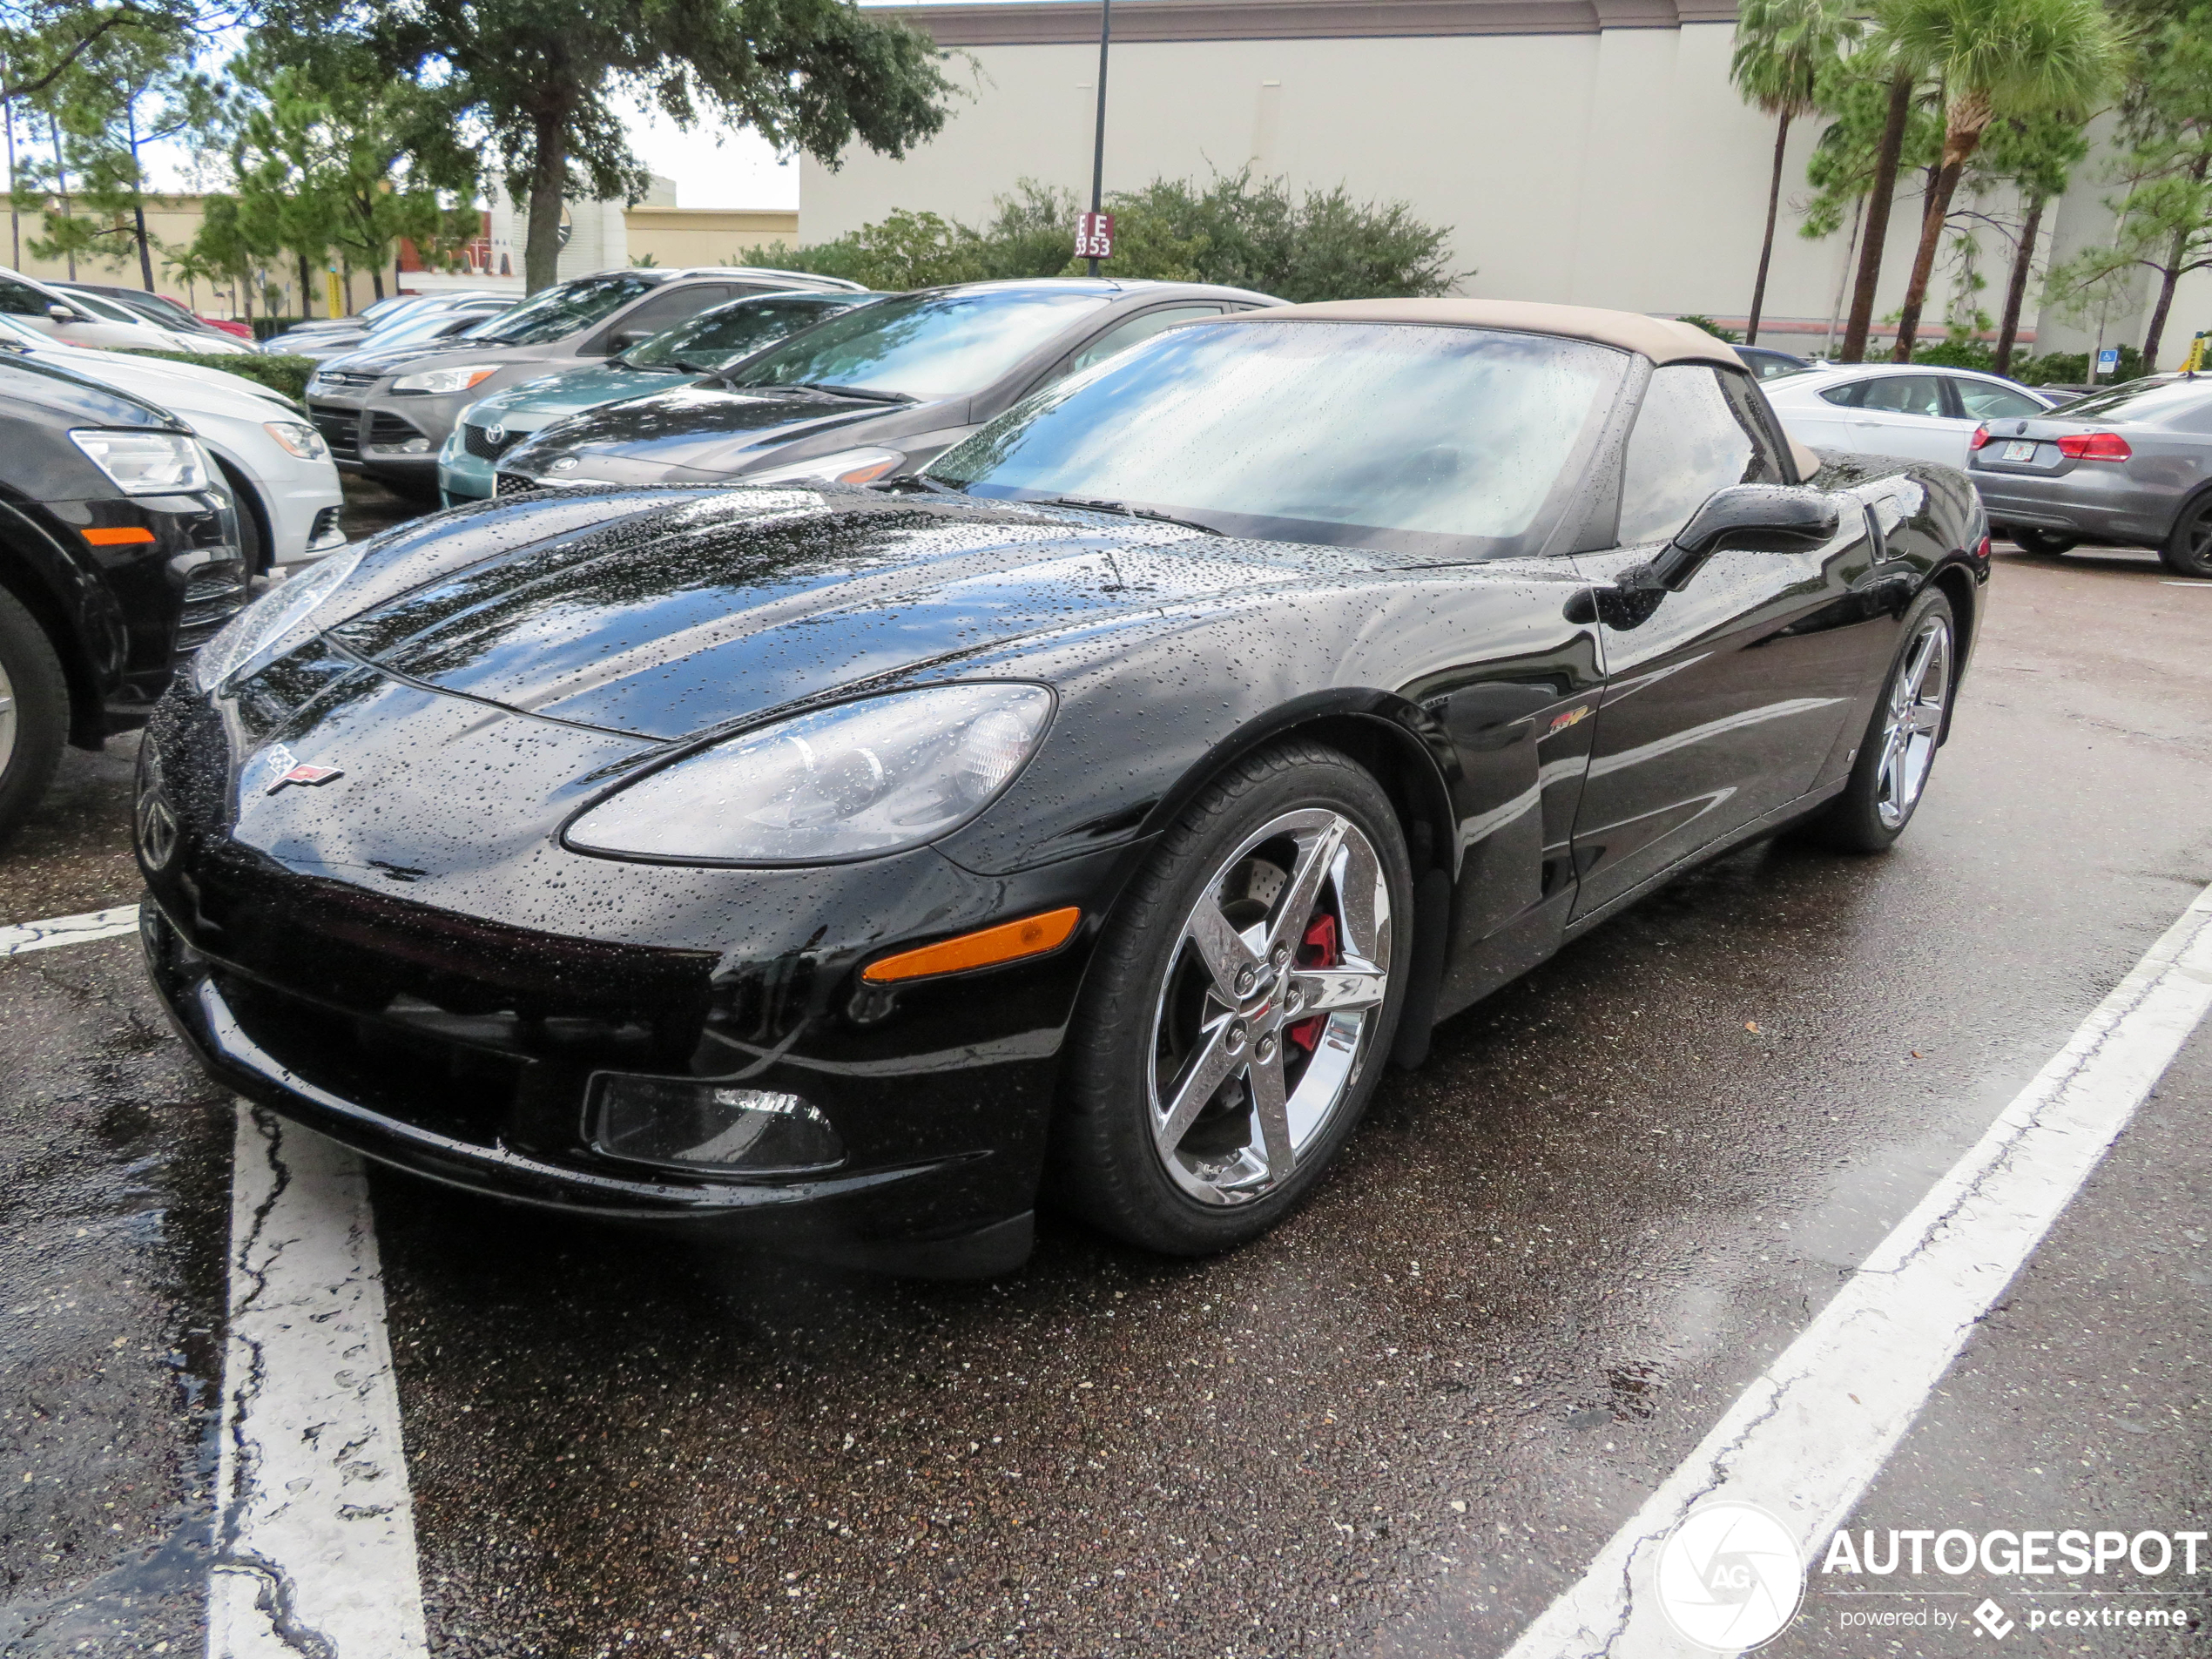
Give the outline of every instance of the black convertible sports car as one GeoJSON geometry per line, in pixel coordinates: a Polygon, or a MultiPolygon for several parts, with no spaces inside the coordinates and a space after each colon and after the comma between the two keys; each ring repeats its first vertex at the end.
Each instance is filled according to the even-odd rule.
{"type": "Polygon", "coordinates": [[[1965,478],[1943,467],[1818,463],[1791,447],[1729,348],[1685,325],[1575,307],[1378,300],[1261,311],[1175,330],[1038,394],[913,475],[868,487],[617,489],[529,495],[409,525],[277,589],[217,638],[156,716],[139,788],[178,833],[142,846],[146,954],[178,1025],[224,1082],[376,1157],[477,1192],[610,1216],[698,1224],[909,1272],[988,1272],[1024,1257],[1041,1188],[1143,1245],[1197,1254],[1251,1238],[1296,1204],[1351,1131],[1386,1060],[1418,1063],[1431,1028],[1699,859],[1803,819],[1841,847],[1878,850],[1909,821],[1946,728],[1988,571],[1982,513],[1965,478]]]}

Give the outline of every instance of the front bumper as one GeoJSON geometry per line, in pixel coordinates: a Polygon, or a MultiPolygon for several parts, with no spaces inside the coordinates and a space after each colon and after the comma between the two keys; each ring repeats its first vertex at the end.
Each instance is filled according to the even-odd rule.
{"type": "Polygon", "coordinates": [[[425,478],[434,475],[439,465],[440,450],[462,409],[482,393],[467,392],[444,396],[398,395],[365,386],[320,381],[307,397],[308,414],[341,470],[425,478]]]}
{"type": "Polygon", "coordinates": [[[266,752],[250,707],[172,692],[148,736],[152,781],[177,826],[174,846],[158,860],[143,845],[146,960],[169,1014],[208,1070],[232,1089],[394,1166],[490,1197],[632,1223],[702,1229],[783,1251],[922,1274],[1000,1271],[1025,1255],[1064,1038],[1096,929],[1130,852],[1094,853],[1008,877],[975,877],[931,848],[828,868],[713,870],[589,859],[548,842],[525,807],[506,826],[485,819],[486,803],[531,792],[496,780],[464,801],[498,746],[522,738],[560,774],[615,762],[637,744],[512,718],[486,725],[481,706],[391,685],[383,694],[414,712],[355,726],[342,757],[356,779],[377,779],[377,796],[347,812],[347,787],[270,795],[240,776],[266,752]],[[799,1170],[696,1170],[609,1155],[592,1113],[594,1078],[607,1075],[794,1094],[833,1128],[842,1157],[799,1170]],[[891,988],[863,982],[859,970],[880,954],[1073,903],[1087,923],[1056,954],[891,988]]]}
{"type": "Polygon", "coordinates": [[[2018,527],[2050,530],[2088,540],[2128,544],[2157,545],[2170,530],[2179,497],[2175,492],[2155,489],[2130,476],[2125,467],[2083,461],[2066,473],[2041,476],[1974,464],[1968,473],[1982,498],[1993,525],[2000,529],[2018,527]]]}
{"type": "Polygon", "coordinates": [[[917,1277],[971,1277],[1008,1271],[1026,1258],[1035,1231],[1029,1209],[933,1236],[887,1236],[885,1217],[929,1207],[973,1160],[957,1157],[850,1172],[826,1171],[811,1178],[708,1183],[654,1178],[651,1172],[594,1170],[533,1154],[471,1130],[470,1112],[376,1108],[327,1088],[310,1074],[330,1069],[330,1055],[300,1058],[300,1034],[270,1018],[271,989],[192,949],[158,904],[142,907],[140,932],[150,974],[174,1027],[211,1076],[237,1092],[381,1163],[462,1190],[536,1208],[643,1225],[668,1225],[917,1277]]]}

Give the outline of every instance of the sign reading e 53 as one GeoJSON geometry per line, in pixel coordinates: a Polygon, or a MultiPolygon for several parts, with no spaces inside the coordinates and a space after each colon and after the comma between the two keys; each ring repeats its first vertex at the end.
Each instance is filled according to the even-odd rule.
{"type": "Polygon", "coordinates": [[[1076,258],[1104,260],[1112,257],[1114,218],[1110,213],[1085,212],[1080,214],[1075,240],[1074,253],[1076,258]]]}

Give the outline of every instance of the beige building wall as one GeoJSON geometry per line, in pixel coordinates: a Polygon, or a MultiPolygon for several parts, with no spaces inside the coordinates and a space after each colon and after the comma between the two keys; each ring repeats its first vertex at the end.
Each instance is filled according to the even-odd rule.
{"type": "MultiPolygon", "coordinates": [[[[1749,307],[1763,225],[1775,128],[1729,84],[1732,0],[1128,0],[1116,6],[1105,140],[1107,189],[1251,167],[1302,189],[1345,185],[1356,198],[1406,199],[1424,219],[1451,227],[1460,293],[1741,319],[1749,307]]],[[[1097,56],[1094,6],[1013,3],[911,6],[913,21],[973,58],[951,64],[965,91],[942,134],[900,162],[855,147],[835,172],[802,158],[800,237],[826,240],[904,207],[977,220],[1023,176],[1088,195],[1097,56]]],[[[1847,298],[1851,226],[1818,243],[1797,235],[1817,121],[1792,128],[1762,340],[1817,349],[1847,298]]],[[[1916,193],[1907,191],[1893,209],[1877,319],[1899,307],[1919,231],[1916,193]]],[[[2062,253],[2093,231],[2105,185],[2094,162],[2058,212],[2062,253]]],[[[2212,324],[2210,275],[2188,285],[2169,340],[2212,324]]],[[[1985,235],[1983,310],[2000,310],[2010,244],[1985,235]]],[[[2054,314],[2023,320],[2043,349],[2080,349],[2087,339],[2054,314]]],[[[2107,339],[2140,340],[2139,313],[2110,321],[2107,339]]],[[[1938,330],[1951,295],[1940,273],[1928,314],[1938,330]]],[[[2008,215],[2015,205],[2004,194],[1977,205],[2008,215]]]]}
{"type": "Polygon", "coordinates": [[[662,267],[711,266],[748,260],[756,249],[772,243],[795,244],[799,238],[799,212],[794,210],[736,210],[686,208],[670,206],[640,206],[625,212],[629,257],[634,260],[648,258],[662,267]]]}

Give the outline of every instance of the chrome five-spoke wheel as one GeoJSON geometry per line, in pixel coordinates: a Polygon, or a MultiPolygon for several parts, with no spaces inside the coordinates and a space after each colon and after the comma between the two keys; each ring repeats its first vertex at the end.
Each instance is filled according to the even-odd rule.
{"type": "Polygon", "coordinates": [[[1388,993],[1392,919],[1388,884],[1375,846],[1350,817],[1323,806],[1285,812],[1249,833],[1217,866],[1186,915],[1157,995],[1147,1073],[1152,1144],[1168,1176],[1182,1191],[1206,1204],[1246,1204],[1278,1188],[1343,1107],[1374,1036],[1388,993]]]}
{"type": "Polygon", "coordinates": [[[1952,680],[1952,632],[1948,616],[1939,612],[1925,615],[1912,636],[1890,690],[1878,767],[1876,806],[1882,825],[1892,831],[1900,829],[1912,814],[1931,769],[1939,742],[1952,680]]]}

